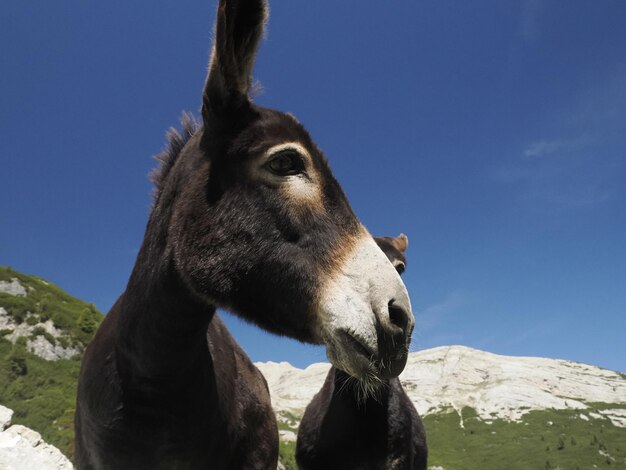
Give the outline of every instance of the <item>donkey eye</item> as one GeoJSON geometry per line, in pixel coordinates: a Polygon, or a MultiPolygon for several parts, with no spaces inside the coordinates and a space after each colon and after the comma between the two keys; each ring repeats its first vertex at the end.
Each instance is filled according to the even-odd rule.
{"type": "Polygon", "coordinates": [[[280,151],[266,164],[270,171],[280,176],[286,176],[304,173],[304,163],[298,152],[292,150],[280,151]]]}
{"type": "Polygon", "coordinates": [[[399,262],[394,266],[396,270],[400,275],[404,272],[406,267],[404,262],[399,262]]]}

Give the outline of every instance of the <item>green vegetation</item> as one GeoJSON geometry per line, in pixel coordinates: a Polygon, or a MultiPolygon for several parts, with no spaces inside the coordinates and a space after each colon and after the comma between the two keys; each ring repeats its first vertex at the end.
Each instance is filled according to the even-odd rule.
{"type": "Polygon", "coordinates": [[[45,441],[57,447],[65,454],[72,458],[73,452],[73,418],[75,403],[76,386],[80,364],[78,360],[47,361],[26,351],[22,345],[14,345],[5,339],[0,339],[0,403],[5,406],[14,410],[12,424],[22,424],[41,433],[45,441]]]}
{"type": "Polygon", "coordinates": [[[28,293],[25,297],[15,296],[5,293],[0,293],[0,304],[18,324],[26,321],[30,326],[51,319],[55,327],[63,331],[62,341],[69,346],[82,350],[89,341],[103,318],[102,314],[96,310],[95,306],[71,296],[58,287],[35,276],[22,274],[8,267],[0,267],[0,281],[11,282],[15,277],[28,293]]]}
{"type": "MultiPolygon", "coordinates": [[[[446,470],[479,469],[509,469],[513,470],[540,469],[576,469],[603,468],[626,469],[626,429],[614,426],[608,419],[592,419],[585,421],[579,417],[581,411],[571,410],[552,410],[532,411],[524,416],[521,423],[494,420],[490,425],[477,418],[474,410],[467,408],[462,410],[465,428],[461,428],[458,414],[453,411],[424,417],[430,454],[429,466],[442,465],[446,470]]],[[[597,404],[596,409],[616,408],[615,404],[597,404]]]]}
{"type": "MultiPolygon", "coordinates": [[[[524,416],[521,422],[509,422],[495,419],[489,424],[479,418],[475,410],[467,407],[462,410],[464,428],[460,427],[460,416],[453,410],[424,417],[427,434],[429,451],[429,466],[441,466],[447,470],[517,470],[542,469],[581,470],[593,468],[626,469],[626,429],[614,426],[608,419],[591,419],[587,421],[580,418],[580,414],[606,409],[624,408],[619,405],[604,403],[592,403],[589,410],[553,410],[531,411],[524,416]]],[[[295,469],[295,443],[280,442],[280,458],[287,469],[295,469]]]]}
{"type": "Polygon", "coordinates": [[[28,295],[21,297],[0,292],[0,304],[17,323],[25,322],[33,328],[29,337],[20,337],[14,345],[4,337],[13,331],[8,328],[0,331],[0,403],[14,410],[12,424],[23,424],[41,433],[44,440],[57,447],[69,457],[73,457],[73,421],[77,380],[80,367],[80,358],[69,360],[47,361],[26,350],[27,341],[41,335],[49,342],[82,351],[91,338],[104,317],[92,305],[70,296],[58,287],[35,276],[25,275],[6,267],[0,267],[0,281],[10,282],[15,277],[25,289],[28,295]],[[53,325],[63,333],[56,338],[38,324],[52,319],[53,325]]]}
{"type": "Polygon", "coordinates": [[[626,409],[626,403],[610,404],[605,403],[601,402],[589,402],[585,404],[589,407],[589,412],[597,412],[602,410],[615,409],[626,409]]]}
{"type": "Polygon", "coordinates": [[[297,429],[299,425],[300,418],[294,414],[288,411],[279,411],[280,417],[277,421],[279,430],[285,430],[297,433],[297,429]]]}
{"type": "MultiPolygon", "coordinates": [[[[281,462],[287,470],[296,470],[297,468],[295,457],[295,442],[291,441],[282,441],[281,439],[279,447],[279,457],[281,462]]],[[[292,412],[283,410],[279,412],[280,417],[277,421],[279,431],[280,430],[289,431],[297,435],[297,431],[299,424],[301,418],[292,412]]]]}
{"type": "Polygon", "coordinates": [[[295,456],[295,451],[296,443],[292,441],[290,442],[280,441],[279,450],[279,455],[280,461],[284,466],[288,470],[295,470],[298,468],[296,463],[295,456]]]}

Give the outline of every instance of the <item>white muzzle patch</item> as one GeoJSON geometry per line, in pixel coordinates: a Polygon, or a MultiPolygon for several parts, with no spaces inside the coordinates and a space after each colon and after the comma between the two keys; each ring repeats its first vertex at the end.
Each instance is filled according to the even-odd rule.
{"type": "Polygon", "coordinates": [[[377,357],[379,350],[377,330],[377,324],[389,322],[389,304],[392,302],[407,313],[409,325],[406,331],[412,331],[414,320],[407,291],[398,273],[366,229],[344,261],[326,284],[322,293],[320,305],[320,317],[322,325],[322,338],[326,344],[328,357],[333,365],[358,378],[370,373],[373,360],[377,357]]]}

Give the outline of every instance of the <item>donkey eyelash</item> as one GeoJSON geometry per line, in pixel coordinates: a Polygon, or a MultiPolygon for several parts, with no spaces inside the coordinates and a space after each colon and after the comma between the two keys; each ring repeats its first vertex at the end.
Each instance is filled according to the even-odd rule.
{"type": "Polygon", "coordinates": [[[300,153],[292,149],[285,149],[272,154],[264,166],[270,171],[279,176],[288,176],[301,174],[305,174],[305,164],[300,153]]]}
{"type": "Polygon", "coordinates": [[[277,177],[294,176],[302,175],[310,179],[307,169],[310,158],[308,151],[300,144],[296,142],[288,142],[271,147],[265,153],[261,161],[261,166],[269,172],[277,177]]]}

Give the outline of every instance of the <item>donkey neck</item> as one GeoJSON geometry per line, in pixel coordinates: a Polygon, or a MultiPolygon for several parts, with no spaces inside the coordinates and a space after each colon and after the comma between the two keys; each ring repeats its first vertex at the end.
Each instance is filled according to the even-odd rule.
{"type": "Polygon", "coordinates": [[[119,301],[119,322],[117,330],[116,353],[118,365],[123,380],[142,380],[157,383],[181,382],[185,375],[193,376],[198,362],[209,363],[206,334],[208,325],[215,313],[215,307],[205,302],[187,288],[183,279],[179,276],[165,252],[165,227],[155,223],[153,214],[126,290],[119,301]]]}

